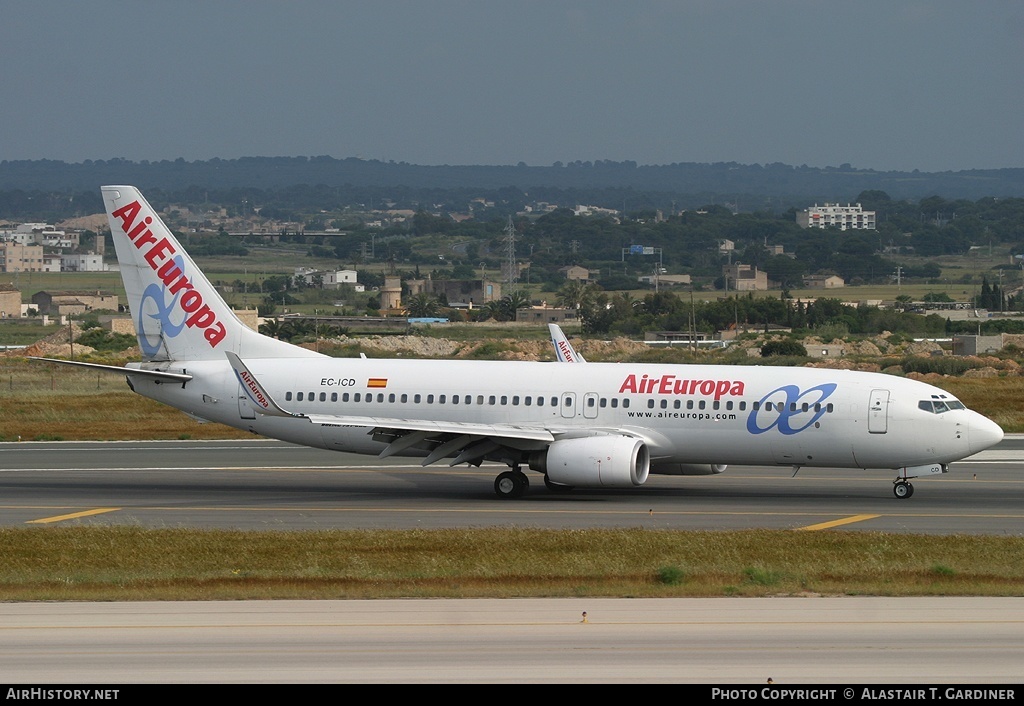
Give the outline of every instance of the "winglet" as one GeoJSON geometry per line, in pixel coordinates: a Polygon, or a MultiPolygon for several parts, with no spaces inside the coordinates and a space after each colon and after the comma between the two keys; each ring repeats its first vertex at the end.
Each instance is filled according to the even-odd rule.
{"type": "Polygon", "coordinates": [[[557,324],[548,324],[549,330],[558,362],[579,363],[586,363],[585,359],[576,352],[561,329],[557,324]]]}
{"type": "Polygon", "coordinates": [[[226,355],[242,387],[251,401],[256,405],[258,411],[264,415],[284,417],[303,417],[304,415],[289,412],[280,407],[250,372],[238,355],[231,351],[225,351],[226,355]]]}

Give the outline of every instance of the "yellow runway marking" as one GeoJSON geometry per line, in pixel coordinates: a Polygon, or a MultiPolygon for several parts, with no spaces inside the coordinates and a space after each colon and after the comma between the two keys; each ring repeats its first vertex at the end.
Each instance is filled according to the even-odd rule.
{"type": "Polygon", "coordinates": [[[122,508],[99,508],[91,510],[83,511],[75,513],[28,521],[27,524],[42,524],[62,521],[101,514],[117,511],[122,508]]]}
{"type": "Polygon", "coordinates": [[[795,529],[802,531],[811,531],[831,528],[844,525],[876,518],[881,516],[874,514],[867,514],[863,515],[857,515],[841,519],[798,528],[795,529]]]}

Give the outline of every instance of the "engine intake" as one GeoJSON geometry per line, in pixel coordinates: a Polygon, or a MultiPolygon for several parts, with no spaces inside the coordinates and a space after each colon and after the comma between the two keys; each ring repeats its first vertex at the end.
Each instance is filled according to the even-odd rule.
{"type": "Polygon", "coordinates": [[[630,487],[642,485],[647,479],[650,471],[650,453],[642,440],[630,437],[608,435],[559,440],[551,444],[546,451],[530,459],[530,469],[545,472],[548,479],[554,483],[576,487],[630,487]]]}

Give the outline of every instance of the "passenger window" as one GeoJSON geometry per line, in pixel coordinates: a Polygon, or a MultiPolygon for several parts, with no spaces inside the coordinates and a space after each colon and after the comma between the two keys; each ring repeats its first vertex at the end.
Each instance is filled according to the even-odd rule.
{"type": "Polygon", "coordinates": [[[495,405],[496,403],[496,396],[492,395],[488,397],[488,404],[491,405],[495,405]]]}
{"type": "Polygon", "coordinates": [[[483,405],[484,403],[484,398],[482,395],[478,395],[477,398],[477,404],[479,405],[483,405]]]}
{"type": "Polygon", "coordinates": [[[514,406],[518,406],[520,401],[520,399],[518,395],[516,395],[512,397],[512,405],[514,406]]]}
{"type": "Polygon", "coordinates": [[[655,401],[652,399],[648,399],[648,405],[647,403],[648,408],[654,408],[655,404],[655,401]]]}
{"type": "Polygon", "coordinates": [[[334,392],[332,392],[331,397],[331,401],[333,402],[337,402],[338,400],[338,393],[334,392]]]}
{"type": "Polygon", "coordinates": [[[361,400],[361,393],[354,393],[353,400],[355,402],[360,402],[361,400]]]}
{"type": "Polygon", "coordinates": [[[321,392],[319,396],[319,400],[322,402],[326,401],[326,394],[325,392],[321,392]]]}
{"type": "Polygon", "coordinates": [[[285,395],[285,400],[287,401],[291,401],[292,399],[292,393],[291,391],[287,391],[285,395]]]}
{"type": "Polygon", "coordinates": [[[524,398],[524,402],[525,406],[531,406],[532,404],[532,396],[527,396],[524,398]]]}
{"type": "Polygon", "coordinates": [[[438,396],[438,403],[441,404],[445,404],[446,400],[446,395],[442,394],[438,396]]]}
{"type": "Polygon", "coordinates": [[[465,395],[464,399],[464,403],[468,405],[471,404],[472,400],[472,396],[470,395],[465,395]]]}
{"type": "Polygon", "coordinates": [[[304,393],[300,392],[298,392],[296,397],[297,401],[303,401],[304,393]]]}
{"type": "Polygon", "coordinates": [[[396,397],[394,393],[390,393],[388,397],[388,401],[393,404],[396,400],[396,397]]]}
{"type": "Polygon", "coordinates": [[[504,406],[508,404],[508,397],[504,395],[500,397],[500,404],[504,406]]]}
{"type": "Polygon", "coordinates": [[[348,394],[347,392],[342,394],[342,401],[344,402],[348,402],[350,398],[349,392],[348,394]]]}
{"type": "Polygon", "coordinates": [[[434,395],[432,394],[428,394],[427,397],[427,404],[433,404],[434,402],[434,395]]]}
{"type": "Polygon", "coordinates": [[[630,405],[630,400],[627,398],[622,400],[622,407],[627,409],[630,405]]]}
{"type": "Polygon", "coordinates": [[[613,408],[617,408],[618,406],[618,398],[612,398],[611,401],[611,407],[613,408]]]}
{"type": "Polygon", "coordinates": [[[416,395],[415,393],[413,400],[415,404],[417,404],[421,403],[421,394],[417,393],[416,395]]]}
{"type": "Polygon", "coordinates": [[[673,401],[673,408],[676,409],[680,409],[681,407],[681,401],[677,399],[673,401]]]}

